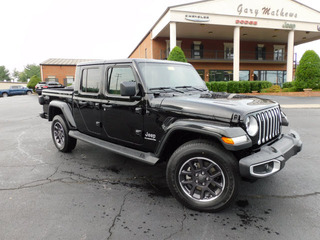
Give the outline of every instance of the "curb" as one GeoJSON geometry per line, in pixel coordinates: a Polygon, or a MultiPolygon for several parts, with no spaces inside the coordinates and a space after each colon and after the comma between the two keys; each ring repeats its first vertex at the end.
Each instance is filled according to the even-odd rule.
{"type": "Polygon", "coordinates": [[[320,104],[280,104],[281,108],[292,109],[320,109],[320,104]]]}

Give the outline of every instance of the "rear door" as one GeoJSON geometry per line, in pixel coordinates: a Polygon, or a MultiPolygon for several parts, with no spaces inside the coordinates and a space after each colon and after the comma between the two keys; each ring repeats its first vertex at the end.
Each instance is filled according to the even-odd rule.
{"type": "Polygon", "coordinates": [[[92,65],[90,66],[85,66],[81,67],[80,72],[81,70],[80,89],[77,91],[75,91],[73,100],[74,106],[74,116],[77,127],[80,132],[93,136],[100,137],[101,133],[101,101],[100,96],[101,90],[101,86],[103,74],[103,67],[100,65],[92,65]]]}

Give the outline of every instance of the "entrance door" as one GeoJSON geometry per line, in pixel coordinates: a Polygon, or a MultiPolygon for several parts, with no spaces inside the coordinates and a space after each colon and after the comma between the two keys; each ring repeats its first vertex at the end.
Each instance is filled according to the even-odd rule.
{"type": "Polygon", "coordinates": [[[113,142],[120,143],[130,146],[137,147],[143,143],[143,134],[144,118],[143,116],[144,108],[142,100],[133,100],[128,97],[120,96],[120,83],[131,81],[136,82],[137,77],[131,65],[122,64],[109,67],[106,71],[107,76],[107,80],[104,93],[105,98],[102,105],[102,121],[103,137],[113,142]]]}

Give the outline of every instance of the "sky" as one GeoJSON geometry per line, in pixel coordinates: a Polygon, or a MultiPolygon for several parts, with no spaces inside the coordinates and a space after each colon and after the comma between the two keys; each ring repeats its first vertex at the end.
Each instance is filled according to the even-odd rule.
{"type": "MultiPolygon", "coordinates": [[[[27,64],[38,64],[50,58],[93,59],[114,59],[127,58],[130,54],[167,8],[167,7],[197,1],[194,0],[89,0],[1,0],[0,27],[0,66],[3,65],[12,72],[16,69],[21,72],[27,64]]],[[[310,49],[315,50],[320,56],[320,40],[294,47],[299,59],[305,51],[310,49]]],[[[303,4],[320,11],[320,0],[298,0],[303,4]]]]}

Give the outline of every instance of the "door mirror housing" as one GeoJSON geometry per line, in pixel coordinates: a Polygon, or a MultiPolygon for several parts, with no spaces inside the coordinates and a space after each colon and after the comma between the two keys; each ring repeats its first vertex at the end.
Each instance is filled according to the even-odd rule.
{"type": "Polygon", "coordinates": [[[130,81],[126,82],[122,82],[120,85],[120,92],[121,96],[127,96],[132,97],[136,95],[136,82],[130,81]]]}

